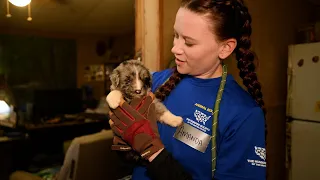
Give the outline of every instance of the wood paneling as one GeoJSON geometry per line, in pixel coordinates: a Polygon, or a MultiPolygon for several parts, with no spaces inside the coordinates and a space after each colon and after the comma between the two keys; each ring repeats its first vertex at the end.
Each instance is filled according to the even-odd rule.
{"type": "Polygon", "coordinates": [[[160,36],[161,38],[160,31],[161,33],[160,26],[160,1],[142,0],[136,0],[136,30],[136,51],[141,50],[143,63],[152,71],[156,71],[160,70],[160,51],[161,43],[160,36]]]}

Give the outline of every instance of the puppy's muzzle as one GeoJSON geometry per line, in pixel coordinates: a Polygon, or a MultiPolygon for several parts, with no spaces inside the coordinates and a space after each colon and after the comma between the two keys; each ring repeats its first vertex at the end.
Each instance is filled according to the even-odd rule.
{"type": "Polygon", "coordinates": [[[136,95],[137,94],[141,94],[141,90],[135,90],[136,95]]]}

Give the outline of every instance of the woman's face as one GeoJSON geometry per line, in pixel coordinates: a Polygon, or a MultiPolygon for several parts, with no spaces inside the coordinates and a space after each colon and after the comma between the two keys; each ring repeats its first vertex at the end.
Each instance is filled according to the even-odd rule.
{"type": "Polygon", "coordinates": [[[197,14],[185,8],[180,8],[177,13],[174,26],[174,30],[175,34],[172,51],[176,58],[175,61],[177,65],[177,69],[179,73],[184,74],[188,74],[200,78],[208,78],[215,77],[215,73],[220,64],[219,56],[223,48],[221,44],[217,39],[213,33],[211,25],[206,17],[197,14]]]}

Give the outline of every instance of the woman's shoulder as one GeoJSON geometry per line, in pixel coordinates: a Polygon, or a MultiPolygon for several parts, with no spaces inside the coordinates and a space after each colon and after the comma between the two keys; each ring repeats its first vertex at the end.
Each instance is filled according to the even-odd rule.
{"type": "Polygon", "coordinates": [[[221,101],[221,114],[223,114],[225,120],[226,119],[230,119],[229,123],[230,123],[236,126],[241,124],[253,115],[260,118],[262,120],[264,119],[264,115],[263,111],[260,106],[256,103],[255,99],[241,86],[234,80],[233,80],[226,84],[225,92],[223,94],[223,101],[221,101]]]}
{"type": "Polygon", "coordinates": [[[248,91],[241,86],[239,84],[235,79],[231,78],[230,79],[225,88],[225,90],[223,94],[225,101],[225,103],[232,107],[235,106],[240,108],[249,109],[253,109],[259,106],[256,102],[254,98],[250,95],[248,91]]]}

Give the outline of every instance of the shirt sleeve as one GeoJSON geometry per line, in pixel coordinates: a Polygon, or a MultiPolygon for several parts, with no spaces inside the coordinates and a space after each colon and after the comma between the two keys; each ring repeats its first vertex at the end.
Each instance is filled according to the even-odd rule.
{"type": "Polygon", "coordinates": [[[217,155],[217,162],[216,171],[214,177],[215,180],[266,180],[266,163],[265,134],[265,119],[264,114],[261,108],[256,107],[251,109],[249,113],[247,112],[244,120],[239,118],[234,120],[239,123],[234,126],[229,127],[223,135],[220,144],[217,155]]]}

